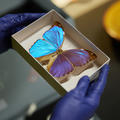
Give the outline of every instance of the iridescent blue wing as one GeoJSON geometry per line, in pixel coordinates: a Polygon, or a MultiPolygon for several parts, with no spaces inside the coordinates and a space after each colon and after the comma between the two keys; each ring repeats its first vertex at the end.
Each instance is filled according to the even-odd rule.
{"type": "Polygon", "coordinates": [[[34,57],[37,58],[43,56],[48,55],[57,51],[62,44],[64,35],[64,32],[62,28],[57,26],[53,26],[53,27],[44,33],[43,36],[44,40],[41,40],[41,39],[35,42],[31,48],[29,50],[30,54],[34,57]]]}
{"type": "Polygon", "coordinates": [[[53,26],[52,28],[47,31],[43,34],[43,38],[51,44],[57,49],[62,45],[64,37],[64,32],[62,28],[57,26],[53,26]]]}
{"type": "Polygon", "coordinates": [[[52,45],[48,42],[44,40],[40,40],[42,39],[38,40],[37,40],[29,50],[30,54],[34,57],[37,58],[43,56],[48,55],[52,53],[56,52],[57,49],[52,45]]]}

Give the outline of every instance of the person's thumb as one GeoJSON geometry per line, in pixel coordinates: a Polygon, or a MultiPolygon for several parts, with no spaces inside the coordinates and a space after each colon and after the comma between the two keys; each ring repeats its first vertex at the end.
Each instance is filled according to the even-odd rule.
{"type": "Polygon", "coordinates": [[[85,96],[87,92],[89,86],[90,80],[88,76],[85,76],[81,78],[78,83],[75,89],[73,89],[73,93],[74,91],[76,95],[77,94],[81,96],[85,96]]]}

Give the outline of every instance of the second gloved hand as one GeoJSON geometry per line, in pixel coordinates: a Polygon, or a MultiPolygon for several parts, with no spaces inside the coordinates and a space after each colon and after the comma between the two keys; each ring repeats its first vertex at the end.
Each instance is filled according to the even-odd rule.
{"type": "Polygon", "coordinates": [[[43,13],[23,13],[19,14],[9,14],[4,16],[0,18],[0,53],[1,53],[8,50],[10,47],[11,49],[11,35],[23,28],[27,25],[29,24],[43,15],[45,14],[43,13]]]}
{"type": "Polygon", "coordinates": [[[96,82],[90,83],[90,79],[86,76],[85,76],[82,78],[80,80],[76,88],[71,91],[64,96],[57,104],[54,110],[52,115],[51,120],[89,120],[94,114],[99,104],[101,95],[102,95],[106,82],[107,75],[109,67],[107,66],[109,65],[105,65],[102,69],[102,70],[98,79],[96,82]]]}

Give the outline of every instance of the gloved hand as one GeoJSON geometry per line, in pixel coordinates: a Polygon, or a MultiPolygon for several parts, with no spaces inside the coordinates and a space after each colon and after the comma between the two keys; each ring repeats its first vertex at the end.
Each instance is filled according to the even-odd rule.
{"type": "Polygon", "coordinates": [[[0,18],[0,53],[1,53],[9,49],[10,47],[11,49],[11,40],[10,38],[12,34],[18,31],[24,27],[29,24],[43,15],[45,14],[43,13],[23,13],[19,14],[9,14],[5,16],[0,18]]]}
{"type": "Polygon", "coordinates": [[[101,95],[102,95],[106,82],[107,75],[108,73],[108,69],[109,69],[108,65],[105,65],[102,69],[102,70],[98,79],[98,80],[92,83],[90,83],[90,81],[89,77],[85,76],[81,78],[76,88],[66,94],[57,104],[54,110],[50,120],[89,120],[94,114],[99,104],[101,95]]]}

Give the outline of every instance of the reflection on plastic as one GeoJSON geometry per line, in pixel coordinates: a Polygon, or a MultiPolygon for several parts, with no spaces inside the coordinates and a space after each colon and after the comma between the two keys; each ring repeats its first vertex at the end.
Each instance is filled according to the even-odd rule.
{"type": "Polygon", "coordinates": [[[30,71],[29,76],[28,74],[28,79],[26,79],[30,82],[36,82],[40,76],[38,73],[39,72],[37,72],[32,68],[30,71]]]}

